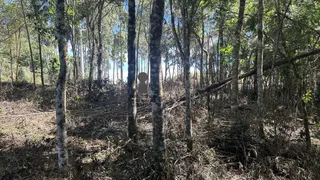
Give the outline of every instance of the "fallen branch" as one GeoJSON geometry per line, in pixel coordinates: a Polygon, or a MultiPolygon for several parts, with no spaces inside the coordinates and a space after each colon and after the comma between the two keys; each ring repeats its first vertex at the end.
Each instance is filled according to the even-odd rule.
{"type": "MultiPolygon", "coordinates": [[[[297,60],[310,56],[315,55],[320,53],[320,49],[316,49],[316,50],[306,53],[304,53],[288,59],[279,60],[274,63],[274,67],[280,66],[286,64],[291,63],[297,60]]],[[[225,85],[228,82],[232,80],[232,78],[229,78],[227,79],[214,84],[212,84],[203,89],[197,91],[197,94],[201,94],[205,92],[207,92],[213,89],[218,88],[225,85]]],[[[238,79],[242,79],[250,76],[256,74],[256,69],[254,69],[252,70],[239,76],[238,79]]],[[[268,70],[272,68],[272,64],[270,63],[266,64],[265,64],[263,68],[264,71],[268,70]]]]}
{"type": "MultiPolygon", "coordinates": [[[[192,100],[197,99],[203,94],[206,93],[212,93],[218,91],[231,82],[232,78],[227,79],[214,84],[212,84],[203,89],[197,90],[197,92],[196,93],[192,95],[192,100]]],[[[297,60],[314,55],[319,54],[320,54],[320,49],[317,49],[310,52],[301,54],[290,58],[288,59],[279,60],[274,63],[274,67],[277,67],[286,64],[291,63],[297,60]]],[[[163,106],[166,113],[167,109],[171,110],[181,105],[183,105],[186,98],[184,95],[183,97],[182,97],[175,101],[171,100],[172,101],[163,102],[163,106]],[[171,106],[172,107],[167,107],[167,106],[171,106]]],[[[256,74],[256,68],[252,70],[239,76],[238,77],[239,80],[253,75],[256,74]]],[[[265,64],[263,69],[264,71],[268,70],[272,68],[272,63],[267,63],[269,64],[265,64]]],[[[150,117],[151,117],[152,113],[149,113],[137,119],[140,120],[150,117]]]]}

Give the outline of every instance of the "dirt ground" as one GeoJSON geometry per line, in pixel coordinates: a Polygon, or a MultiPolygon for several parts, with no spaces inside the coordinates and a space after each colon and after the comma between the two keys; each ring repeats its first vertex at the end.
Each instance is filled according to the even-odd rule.
{"type": "MultiPolygon", "coordinates": [[[[113,85],[109,85],[104,91],[95,94],[94,98],[88,100],[82,91],[72,88],[68,92],[68,146],[70,165],[69,179],[152,179],[153,170],[152,161],[152,125],[150,117],[150,108],[147,100],[139,99],[138,104],[139,144],[135,144],[127,139],[126,106],[126,92],[113,85]]],[[[167,176],[171,179],[202,179],[206,180],[219,179],[313,179],[315,173],[306,169],[308,165],[305,161],[298,162],[297,158],[312,158],[297,150],[292,151],[291,147],[273,152],[265,152],[265,155],[258,158],[248,156],[247,165],[239,161],[238,153],[244,150],[232,149],[231,146],[237,147],[239,144],[228,143],[228,137],[220,138],[230,130],[231,124],[225,119],[229,109],[217,109],[212,122],[205,122],[207,114],[206,109],[194,106],[194,121],[195,151],[187,154],[184,139],[184,107],[180,106],[165,112],[165,138],[167,153],[167,176]]],[[[62,179],[57,169],[57,152],[55,134],[54,87],[46,87],[45,91],[40,88],[34,91],[31,86],[16,86],[12,88],[8,85],[3,85],[1,90],[0,113],[0,179],[62,179]]],[[[299,148],[303,146],[292,146],[292,148],[299,148]]],[[[170,92],[170,99],[175,98],[170,92]]],[[[242,114],[253,114],[248,111],[242,114]]],[[[259,144],[251,143],[252,147],[259,144]]],[[[259,153],[266,149],[260,148],[259,153]]]]}

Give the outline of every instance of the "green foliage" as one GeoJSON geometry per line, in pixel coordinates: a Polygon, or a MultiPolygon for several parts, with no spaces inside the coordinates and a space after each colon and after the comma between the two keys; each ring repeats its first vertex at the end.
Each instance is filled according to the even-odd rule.
{"type": "Polygon", "coordinates": [[[311,90],[307,90],[305,94],[302,98],[302,99],[306,105],[307,104],[311,101],[312,101],[312,91],[311,90]]]}
{"type": "Polygon", "coordinates": [[[32,74],[29,69],[30,68],[22,67],[18,69],[17,80],[20,82],[32,82],[32,74]]]}
{"type": "Polygon", "coordinates": [[[55,83],[58,76],[58,75],[60,68],[60,60],[59,62],[58,58],[52,58],[50,61],[50,65],[48,71],[49,69],[48,74],[49,72],[49,80],[50,84],[51,84],[55,83]]]}
{"type": "Polygon", "coordinates": [[[220,48],[220,51],[224,53],[226,55],[231,55],[233,50],[233,46],[229,45],[228,46],[220,48]]]}

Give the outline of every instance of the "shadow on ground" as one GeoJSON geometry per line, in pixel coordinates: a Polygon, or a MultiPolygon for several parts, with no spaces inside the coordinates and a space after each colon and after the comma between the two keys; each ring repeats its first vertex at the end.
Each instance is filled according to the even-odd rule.
{"type": "MultiPolygon", "coordinates": [[[[68,94],[68,120],[69,124],[68,135],[68,142],[70,169],[69,179],[116,179],[140,179],[147,176],[145,173],[152,174],[150,166],[150,148],[137,145],[127,139],[126,133],[127,129],[126,124],[126,105],[127,97],[125,91],[111,85],[102,90],[95,91],[92,98],[87,98],[84,92],[75,92],[73,88],[69,89],[68,94]]],[[[32,108],[23,110],[27,106],[22,105],[7,112],[0,119],[1,123],[0,128],[0,179],[50,179],[61,178],[57,168],[57,152],[55,135],[54,100],[55,87],[48,87],[34,91],[31,85],[14,85],[12,88],[8,83],[6,91],[2,88],[4,106],[14,106],[26,103],[33,103],[32,108]],[[51,111],[47,114],[40,114],[44,111],[51,111]],[[28,113],[31,116],[23,116],[28,113]]]]}

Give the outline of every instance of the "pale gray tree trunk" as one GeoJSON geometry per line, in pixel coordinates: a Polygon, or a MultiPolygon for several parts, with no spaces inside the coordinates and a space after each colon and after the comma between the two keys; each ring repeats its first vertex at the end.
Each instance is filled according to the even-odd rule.
{"type": "Polygon", "coordinates": [[[237,102],[239,88],[238,87],[239,66],[240,56],[239,56],[241,41],[241,34],[243,22],[245,5],[245,0],[240,0],[239,9],[238,19],[235,31],[235,35],[233,51],[233,56],[234,60],[232,68],[232,80],[231,103],[231,109],[233,117],[234,121],[235,120],[238,118],[237,115],[237,110],[238,100],[237,102]]]}
{"type": "Polygon", "coordinates": [[[135,84],[136,78],[136,66],[135,51],[135,47],[134,43],[136,34],[135,27],[136,22],[135,15],[135,0],[129,0],[128,3],[129,8],[128,29],[128,45],[127,43],[128,49],[128,135],[131,140],[132,138],[134,142],[137,142],[137,136],[136,138],[137,133],[136,112],[137,114],[136,99],[136,82],[135,84]]]}
{"type": "Polygon", "coordinates": [[[257,95],[258,113],[259,129],[259,133],[260,137],[264,137],[263,120],[264,107],[263,100],[263,8],[263,0],[259,0],[258,11],[258,45],[257,50],[258,48],[257,67],[257,80],[258,88],[257,95]]]}
{"type": "Polygon", "coordinates": [[[58,167],[65,172],[68,170],[68,162],[67,139],[67,132],[66,109],[66,88],[68,69],[67,56],[67,52],[65,18],[65,9],[64,0],[56,0],[56,28],[57,32],[56,37],[57,37],[59,53],[60,65],[60,71],[57,83],[56,90],[56,117],[57,131],[58,153],[58,167]]]}
{"type": "Polygon", "coordinates": [[[164,164],[165,148],[163,130],[163,114],[161,105],[162,99],[162,92],[161,61],[161,40],[163,23],[164,11],[164,0],[154,0],[153,3],[152,12],[150,18],[150,42],[149,46],[150,50],[151,80],[151,85],[150,83],[151,91],[152,118],[153,126],[153,148],[155,152],[154,156],[155,160],[155,164],[157,172],[155,179],[161,179],[162,175],[164,172],[164,164]]]}

